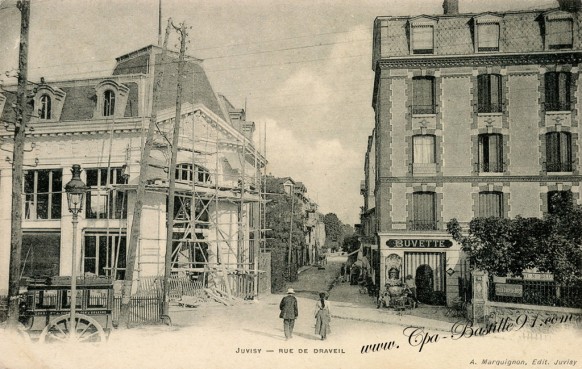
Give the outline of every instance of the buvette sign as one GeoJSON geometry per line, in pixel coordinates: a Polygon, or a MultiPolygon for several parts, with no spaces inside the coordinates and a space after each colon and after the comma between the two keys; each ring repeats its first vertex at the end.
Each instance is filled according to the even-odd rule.
{"type": "Polygon", "coordinates": [[[452,241],[445,239],[391,239],[386,242],[387,246],[391,248],[450,248],[452,245],[452,241]]]}

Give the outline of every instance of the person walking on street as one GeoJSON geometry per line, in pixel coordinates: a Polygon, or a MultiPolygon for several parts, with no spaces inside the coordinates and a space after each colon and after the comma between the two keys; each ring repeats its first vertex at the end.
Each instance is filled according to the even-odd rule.
{"type": "Polygon", "coordinates": [[[284,331],[286,340],[293,338],[293,331],[295,320],[298,316],[298,305],[296,297],[294,296],[294,292],[293,288],[289,288],[287,292],[287,296],[282,299],[280,303],[280,316],[278,316],[284,320],[284,331]]]}
{"type": "Polygon", "coordinates": [[[327,296],[325,292],[321,292],[319,295],[320,299],[316,305],[316,310],[315,315],[316,321],[315,330],[315,334],[321,336],[321,340],[325,340],[330,332],[331,334],[330,323],[331,318],[329,302],[327,302],[327,296]]]}

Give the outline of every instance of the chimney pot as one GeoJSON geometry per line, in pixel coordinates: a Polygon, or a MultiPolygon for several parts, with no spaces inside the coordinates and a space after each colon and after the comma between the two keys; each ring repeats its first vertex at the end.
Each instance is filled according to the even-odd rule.
{"type": "Polygon", "coordinates": [[[443,5],[444,14],[447,15],[452,15],[457,14],[459,13],[458,4],[458,0],[444,0],[443,5]]]}

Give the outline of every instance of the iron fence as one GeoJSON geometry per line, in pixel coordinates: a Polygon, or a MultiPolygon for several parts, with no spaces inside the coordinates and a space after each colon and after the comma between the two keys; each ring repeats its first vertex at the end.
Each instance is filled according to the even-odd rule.
{"type": "Polygon", "coordinates": [[[489,282],[489,292],[488,290],[489,301],[534,305],[576,308],[582,308],[582,283],[568,285],[564,284],[560,284],[553,281],[531,281],[520,279],[507,279],[505,283],[495,282],[493,277],[490,277],[489,282]]]}
{"type": "MultiPolygon", "coordinates": [[[[129,322],[135,324],[155,324],[161,322],[161,318],[163,305],[161,296],[136,296],[130,298],[130,305],[129,322]]],[[[119,316],[121,308],[121,297],[115,297],[112,312],[112,317],[113,325],[117,326],[119,322],[119,316]]]]}

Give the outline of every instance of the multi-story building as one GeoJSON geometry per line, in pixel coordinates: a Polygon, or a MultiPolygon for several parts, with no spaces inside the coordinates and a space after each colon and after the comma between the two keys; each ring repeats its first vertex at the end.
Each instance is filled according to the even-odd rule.
{"type": "MultiPolygon", "coordinates": [[[[153,103],[154,78],[165,69],[159,102],[156,107],[157,121],[154,146],[149,163],[135,274],[137,278],[163,275],[167,233],[166,228],[169,175],[177,179],[173,227],[173,268],[177,271],[199,275],[221,269],[225,274],[257,276],[259,225],[260,169],[266,162],[251,142],[254,123],[246,121],[244,110],[236,109],[224,97],[214,93],[199,59],[186,58],[180,133],[175,174],[168,171],[177,91],[177,54],[171,52],[162,66],[160,47],[150,46],[119,57],[111,76],[79,80],[43,81],[32,91],[34,112],[29,124],[33,129],[26,134],[23,208],[22,276],[45,275],[71,275],[72,227],[63,185],[71,179],[70,169],[73,164],[80,164],[83,171],[81,177],[89,188],[79,221],[77,273],[124,278],[127,246],[129,240],[137,185],[140,180],[140,161],[153,103]]],[[[12,166],[10,162],[12,147],[11,123],[14,119],[15,86],[0,89],[0,117],[8,128],[0,133],[1,147],[7,158],[0,163],[0,294],[7,289],[10,252],[12,166]]]]}
{"type": "Polygon", "coordinates": [[[582,92],[580,65],[582,58],[582,35],[580,1],[560,1],[554,9],[458,14],[458,1],[445,0],[443,15],[393,16],[377,17],[374,24],[372,69],[375,73],[373,104],[375,111],[375,128],[367,156],[374,162],[367,162],[368,197],[374,194],[375,207],[367,200],[364,214],[374,214],[375,230],[381,258],[381,284],[410,275],[415,277],[420,300],[443,304],[445,295],[448,302],[460,294],[459,284],[465,273],[462,251],[446,231],[446,222],[456,217],[464,226],[474,217],[540,217],[551,208],[552,193],[571,190],[575,201],[580,202],[580,159],[581,155],[579,114],[582,92]]]}

